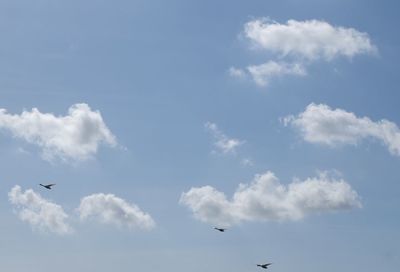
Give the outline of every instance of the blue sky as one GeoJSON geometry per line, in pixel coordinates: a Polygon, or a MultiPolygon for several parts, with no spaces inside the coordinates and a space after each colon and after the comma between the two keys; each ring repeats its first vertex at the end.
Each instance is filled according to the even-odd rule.
{"type": "Polygon", "coordinates": [[[0,139],[1,182],[0,213],[0,267],[5,271],[188,271],[257,271],[256,263],[273,262],[273,271],[397,271],[400,264],[400,239],[398,166],[400,158],[400,120],[397,67],[399,62],[398,3],[394,1],[319,1],[313,0],[251,1],[95,1],[0,1],[0,27],[2,35],[0,50],[0,139]],[[23,195],[12,199],[9,194],[16,185],[21,186],[21,194],[30,189],[43,209],[59,215],[60,207],[68,217],[64,222],[74,231],[63,231],[45,216],[34,222],[31,216],[22,221],[21,210],[31,209],[23,195]],[[248,67],[272,62],[280,67],[274,76],[265,75],[269,84],[262,86],[256,82],[248,67]],[[63,119],[73,105],[83,103],[91,108],[79,107],[88,119],[63,119]],[[290,42],[294,32],[287,33],[288,20],[295,20],[304,30],[295,43],[290,42]],[[260,21],[259,38],[252,39],[245,30],[247,23],[260,21]],[[276,180],[264,175],[267,191],[257,191],[257,176],[268,172],[274,173],[276,180]],[[54,114],[46,121],[36,122],[30,115],[33,107],[41,114],[54,114]],[[332,30],[329,35],[306,25],[312,20],[320,27],[325,21],[332,30]],[[196,212],[194,207],[201,201],[181,201],[192,188],[202,201],[196,212]],[[355,30],[346,42],[342,42],[338,27],[355,30]],[[315,36],[316,50],[308,57],[303,49],[312,43],[315,36]],[[229,225],[227,233],[218,233],[212,229],[216,224],[229,225]],[[324,54],[333,41],[338,52],[328,57],[324,54]],[[38,183],[57,183],[52,191],[39,188],[38,183]],[[111,201],[118,213],[106,217],[111,201]],[[350,56],[344,55],[352,41],[356,49],[350,56]],[[98,206],[80,202],[89,195],[98,206]],[[288,192],[280,194],[269,191],[280,186],[288,192]],[[277,47],[262,42],[263,36],[268,41],[276,39],[277,47]],[[304,74],[293,72],[293,64],[298,64],[304,74]],[[230,74],[231,67],[241,71],[240,77],[230,74]],[[238,194],[240,183],[248,185],[243,194],[238,194]],[[267,32],[277,26],[279,34],[267,32]],[[290,73],[279,70],[284,66],[290,73]]]}

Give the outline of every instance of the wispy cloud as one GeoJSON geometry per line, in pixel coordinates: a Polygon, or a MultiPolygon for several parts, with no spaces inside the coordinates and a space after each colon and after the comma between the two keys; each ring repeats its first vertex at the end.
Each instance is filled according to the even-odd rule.
{"type": "Polygon", "coordinates": [[[30,111],[23,111],[20,115],[16,114],[10,114],[4,109],[0,109],[0,129],[11,132],[14,137],[22,139],[41,148],[43,158],[49,161],[52,161],[58,158],[64,161],[76,160],[85,160],[97,153],[98,147],[102,142],[111,146],[116,146],[116,141],[114,136],[106,126],[99,111],[92,111],[87,104],[75,104],[69,108],[67,116],[56,116],[51,113],[41,113],[38,109],[34,108],[30,111]]]}
{"type": "Polygon", "coordinates": [[[374,138],[381,141],[387,147],[391,154],[400,156],[400,128],[394,123],[385,119],[375,122],[367,117],[357,117],[354,113],[346,111],[342,109],[331,109],[328,105],[312,103],[306,107],[305,111],[300,113],[296,116],[288,116],[283,119],[285,125],[289,125],[299,130],[304,140],[311,143],[326,144],[324,145],[334,146],[346,144],[352,144],[354,145],[367,138],[374,138]]]}
{"type": "Polygon", "coordinates": [[[61,206],[51,202],[41,197],[39,193],[35,193],[31,188],[22,193],[21,186],[15,185],[8,194],[9,200],[15,207],[18,215],[21,220],[30,224],[35,229],[42,231],[49,231],[60,235],[71,233],[72,229],[66,221],[68,217],[61,206]]]}
{"type": "Polygon", "coordinates": [[[228,71],[230,76],[237,78],[245,78],[247,75],[246,71],[242,70],[244,69],[239,69],[234,67],[230,67],[228,71]]]}
{"type": "Polygon", "coordinates": [[[139,207],[120,198],[112,194],[107,194],[100,193],[87,196],[81,199],[81,202],[78,210],[81,220],[93,219],[101,223],[115,225],[119,227],[126,227],[129,229],[142,229],[147,230],[151,229],[155,226],[155,222],[150,215],[142,211],[139,207]]]}
{"type": "Polygon", "coordinates": [[[249,66],[244,69],[240,69],[232,67],[229,69],[235,72],[229,72],[232,77],[242,78],[240,79],[248,78],[252,79],[257,85],[263,87],[267,86],[272,79],[277,78],[288,75],[305,76],[307,73],[305,68],[303,64],[299,63],[291,63],[281,62],[269,61],[265,63],[260,65],[253,65],[249,66]]]}
{"type": "Polygon", "coordinates": [[[214,140],[214,145],[217,149],[219,152],[226,153],[234,153],[238,147],[244,143],[245,142],[234,138],[230,138],[221,131],[215,123],[207,122],[205,125],[206,130],[213,136],[214,140]]]}
{"type": "Polygon", "coordinates": [[[278,179],[273,173],[269,171],[260,175],[256,175],[253,181],[248,184],[240,184],[233,196],[231,200],[227,199],[226,195],[211,186],[198,187],[192,188],[181,195],[180,203],[188,207],[193,212],[194,217],[204,222],[225,226],[235,224],[246,221],[270,221],[299,220],[310,214],[347,210],[361,207],[360,199],[358,195],[344,179],[336,179],[331,177],[327,174],[322,174],[316,177],[306,179],[302,181],[296,180],[286,186],[280,183],[278,179]]]}
{"type": "Polygon", "coordinates": [[[241,164],[244,166],[253,166],[254,164],[253,160],[249,158],[245,158],[241,160],[241,164]]]}

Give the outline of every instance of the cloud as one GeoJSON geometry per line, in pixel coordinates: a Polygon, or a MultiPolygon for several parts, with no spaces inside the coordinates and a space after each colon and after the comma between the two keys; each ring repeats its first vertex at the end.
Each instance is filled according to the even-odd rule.
{"type": "Polygon", "coordinates": [[[375,122],[367,117],[357,117],[354,113],[339,109],[332,109],[328,106],[324,104],[318,104],[310,103],[305,110],[296,116],[291,115],[283,119],[285,126],[289,125],[299,130],[304,140],[308,142],[328,145],[333,146],[348,144],[356,145],[362,140],[369,138],[377,139],[383,143],[388,149],[391,154],[400,156],[400,128],[394,123],[385,119],[375,122]]]}
{"type": "Polygon", "coordinates": [[[256,84],[260,86],[267,86],[271,78],[287,75],[292,75],[303,76],[307,74],[306,70],[302,64],[298,63],[286,63],[282,62],[268,61],[268,62],[260,65],[256,65],[248,66],[247,70],[256,84]]]}
{"type": "Polygon", "coordinates": [[[246,72],[244,70],[233,67],[230,67],[228,71],[230,76],[238,78],[245,78],[246,76],[246,72]]]}
{"type": "Polygon", "coordinates": [[[377,48],[372,43],[367,33],[361,32],[353,28],[337,27],[330,24],[324,21],[316,20],[308,20],[304,21],[288,20],[286,24],[282,24],[265,19],[256,19],[245,24],[244,29],[244,34],[252,43],[257,48],[269,51],[273,53],[278,54],[282,57],[291,56],[303,58],[310,60],[323,59],[329,61],[340,56],[351,58],[356,55],[365,54],[373,54],[377,52],[377,48]]]}
{"type": "Polygon", "coordinates": [[[249,158],[245,158],[241,160],[241,164],[244,166],[254,166],[254,163],[252,159],[249,158]]]}
{"type": "Polygon", "coordinates": [[[139,207],[134,204],[130,204],[112,194],[107,194],[100,193],[87,196],[81,199],[81,202],[78,210],[81,220],[85,220],[92,218],[102,223],[107,224],[115,225],[119,227],[127,227],[130,229],[140,229],[149,230],[155,226],[155,222],[149,214],[143,212],[139,207]]]}
{"type": "Polygon", "coordinates": [[[75,104],[70,107],[66,116],[56,116],[50,113],[41,113],[38,109],[34,108],[30,111],[23,111],[20,115],[16,114],[14,115],[10,114],[4,109],[0,109],[0,129],[10,131],[14,137],[22,139],[32,144],[38,145],[42,150],[42,155],[44,159],[51,161],[57,158],[65,161],[74,160],[85,160],[97,153],[98,146],[102,143],[112,146],[116,146],[116,141],[114,136],[106,126],[99,111],[92,111],[87,104],[75,104]]]}
{"type": "Polygon", "coordinates": [[[187,206],[198,220],[205,222],[223,226],[227,226],[246,221],[272,221],[299,220],[310,214],[348,210],[361,207],[360,199],[357,193],[344,180],[331,178],[326,173],[313,178],[308,178],[303,181],[295,180],[287,186],[281,184],[275,175],[271,172],[267,172],[260,175],[256,175],[253,181],[248,184],[240,184],[230,201],[225,194],[210,186],[192,188],[187,192],[182,193],[180,200],[181,204],[187,206]]]}
{"type": "Polygon", "coordinates": [[[294,20],[290,20],[283,24],[263,18],[247,22],[244,26],[243,36],[250,42],[252,49],[268,52],[271,59],[260,65],[249,65],[244,69],[231,67],[228,72],[232,77],[239,78],[250,78],[259,86],[266,87],[271,80],[276,77],[290,75],[303,76],[307,75],[307,71],[306,67],[317,60],[330,61],[339,57],[345,57],[350,59],[357,55],[368,54],[376,54],[378,51],[371,41],[368,34],[351,28],[333,26],[325,21],[315,20],[298,21],[294,20]]]}
{"type": "Polygon", "coordinates": [[[15,185],[8,194],[9,200],[14,206],[15,204],[18,215],[21,220],[30,224],[35,229],[42,231],[49,231],[58,234],[64,235],[72,232],[72,228],[66,223],[68,216],[64,211],[62,207],[43,198],[31,189],[22,192],[21,187],[17,185],[15,185]]]}
{"type": "Polygon", "coordinates": [[[206,130],[210,132],[214,139],[215,140],[214,145],[220,152],[225,153],[234,153],[238,147],[244,143],[245,142],[237,139],[231,138],[230,138],[223,133],[218,127],[215,123],[207,122],[205,125],[206,130]]]}
{"type": "Polygon", "coordinates": [[[268,85],[271,79],[287,75],[306,76],[307,72],[303,64],[299,63],[291,63],[281,62],[269,61],[265,63],[260,65],[252,65],[248,66],[245,70],[231,67],[229,71],[231,76],[242,79],[246,78],[250,78],[259,86],[264,87],[268,85]]]}

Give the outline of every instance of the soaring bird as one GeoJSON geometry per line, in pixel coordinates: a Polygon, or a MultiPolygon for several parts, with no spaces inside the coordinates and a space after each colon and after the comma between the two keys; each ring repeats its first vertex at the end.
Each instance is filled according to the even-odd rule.
{"type": "Polygon", "coordinates": [[[221,232],[225,232],[226,229],[224,228],[220,228],[214,227],[214,229],[220,231],[221,232]]]}
{"type": "Polygon", "coordinates": [[[43,185],[45,184],[38,184],[41,186],[47,189],[51,190],[53,188],[51,187],[57,184],[49,184],[43,185]]]}
{"type": "Polygon", "coordinates": [[[269,265],[273,264],[271,263],[267,263],[265,264],[257,264],[257,266],[263,268],[263,269],[267,269],[269,265]]]}

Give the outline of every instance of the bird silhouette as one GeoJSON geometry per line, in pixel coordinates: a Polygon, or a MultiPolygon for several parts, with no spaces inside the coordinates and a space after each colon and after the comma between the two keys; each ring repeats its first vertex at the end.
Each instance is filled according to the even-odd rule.
{"type": "Polygon", "coordinates": [[[268,269],[268,266],[272,264],[273,263],[267,263],[265,264],[257,264],[257,266],[263,268],[264,269],[268,269]]]}
{"type": "Polygon", "coordinates": [[[220,231],[220,232],[224,232],[227,230],[224,228],[220,228],[214,227],[214,229],[220,231]]]}
{"type": "Polygon", "coordinates": [[[53,188],[51,187],[57,184],[38,184],[41,186],[47,189],[51,190],[53,188]]]}

